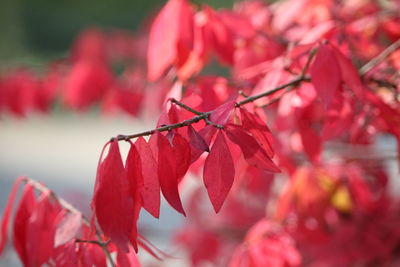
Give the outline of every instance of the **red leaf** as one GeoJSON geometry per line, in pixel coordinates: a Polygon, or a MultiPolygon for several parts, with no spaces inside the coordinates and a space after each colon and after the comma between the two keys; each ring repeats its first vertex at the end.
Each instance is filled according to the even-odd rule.
{"type": "Polygon", "coordinates": [[[153,156],[151,149],[148,143],[144,139],[143,137],[139,137],[135,143],[135,145],[140,155],[143,181],[143,185],[141,189],[140,188],[143,204],[143,208],[147,210],[150,214],[157,218],[159,217],[160,207],[160,186],[156,170],[157,168],[157,163],[153,156]]]}
{"type": "Polygon", "coordinates": [[[230,101],[218,107],[214,110],[212,112],[209,117],[209,120],[214,123],[221,125],[225,125],[229,120],[231,116],[233,110],[235,106],[235,101],[230,101]]]}
{"type": "Polygon", "coordinates": [[[223,22],[215,11],[210,8],[206,8],[205,10],[208,14],[209,18],[209,23],[208,21],[207,27],[210,33],[209,37],[207,42],[211,43],[213,49],[216,53],[218,57],[223,63],[228,64],[233,64],[233,57],[235,49],[234,42],[234,37],[232,33],[229,29],[223,22]]]}
{"type": "MultiPolygon", "coordinates": [[[[192,48],[188,53],[186,58],[180,58],[178,64],[177,74],[181,81],[185,81],[193,75],[199,72],[203,67],[206,61],[207,57],[207,53],[209,44],[205,41],[206,35],[206,25],[201,19],[195,19],[204,15],[202,12],[198,12],[193,22],[193,35],[192,48]]],[[[182,45],[179,46],[182,48],[182,45]]]]}
{"type": "Polygon", "coordinates": [[[7,240],[8,225],[12,209],[16,196],[20,184],[24,178],[25,177],[18,177],[15,182],[10,193],[6,207],[3,214],[1,225],[1,229],[0,250],[0,256],[6,244],[7,240]]]}
{"type": "Polygon", "coordinates": [[[101,247],[95,244],[88,244],[80,243],[79,246],[79,261],[80,265],[78,266],[90,266],[103,267],[107,267],[107,261],[104,252],[101,247]]]}
{"type": "Polygon", "coordinates": [[[19,257],[25,266],[29,266],[29,255],[27,249],[27,233],[28,229],[27,227],[29,219],[31,215],[37,204],[36,203],[33,187],[27,183],[22,194],[22,197],[14,218],[13,239],[14,246],[17,253],[19,257]]]}
{"type": "Polygon", "coordinates": [[[186,173],[191,163],[191,149],[189,143],[180,134],[176,133],[175,134],[172,141],[174,154],[176,162],[177,169],[178,183],[182,180],[186,173]]]}
{"type": "Polygon", "coordinates": [[[190,125],[187,127],[187,131],[189,139],[190,144],[195,148],[201,151],[204,151],[209,152],[209,147],[202,136],[190,125]]]}
{"type": "Polygon", "coordinates": [[[255,139],[271,158],[274,156],[274,151],[271,145],[270,139],[271,141],[272,139],[272,134],[270,130],[264,122],[256,115],[251,113],[244,109],[240,109],[243,127],[249,131],[255,139]]]}
{"type": "Polygon", "coordinates": [[[355,68],[350,59],[349,59],[343,54],[342,54],[340,50],[332,46],[332,50],[336,58],[339,65],[342,78],[345,83],[352,89],[354,93],[358,98],[363,99],[364,97],[364,90],[360,77],[358,70],[355,68]]]}
{"type": "Polygon", "coordinates": [[[120,251],[118,251],[117,256],[116,266],[119,267],[139,267],[141,266],[139,262],[135,253],[131,250],[129,253],[125,253],[120,251]]]}
{"type": "Polygon", "coordinates": [[[65,244],[55,248],[52,258],[55,262],[55,266],[60,267],[65,267],[78,266],[78,254],[76,250],[76,247],[75,240],[71,240],[65,244]]]}
{"type": "Polygon", "coordinates": [[[65,96],[64,94],[65,101],[69,106],[80,110],[85,110],[96,101],[100,100],[103,96],[107,89],[111,86],[113,77],[105,62],[99,61],[92,61],[82,60],[73,64],[65,82],[65,96]]]}
{"type": "Polygon", "coordinates": [[[231,154],[227,145],[224,135],[221,130],[218,134],[209,154],[205,161],[204,168],[203,177],[205,185],[207,189],[208,194],[213,206],[216,213],[219,212],[232,186],[234,179],[235,174],[235,170],[231,154]]]}
{"type": "Polygon", "coordinates": [[[130,235],[130,239],[131,243],[137,252],[137,222],[141,206],[141,192],[143,189],[144,185],[142,173],[142,161],[138,151],[135,145],[131,143],[131,145],[126,161],[126,171],[127,179],[130,184],[131,194],[128,196],[131,198],[128,203],[133,206],[131,206],[127,212],[131,212],[132,220],[131,230],[130,235]],[[130,200],[134,202],[131,204],[130,200]]]}
{"type": "Polygon", "coordinates": [[[178,189],[178,179],[179,181],[178,172],[178,168],[176,160],[174,156],[174,151],[170,143],[166,137],[160,133],[157,133],[158,153],[158,174],[161,190],[165,198],[170,205],[179,212],[185,215],[184,209],[183,209],[178,189]]]}
{"type": "Polygon", "coordinates": [[[311,79],[314,86],[322,102],[326,107],[330,105],[336,92],[339,88],[341,81],[341,76],[339,66],[334,53],[330,46],[323,44],[319,48],[314,61],[311,67],[311,79]]]}
{"type": "Polygon", "coordinates": [[[303,146],[305,152],[308,156],[310,160],[314,162],[318,162],[320,159],[321,150],[322,146],[321,139],[320,137],[315,130],[311,128],[309,122],[305,120],[300,120],[299,123],[299,131],[301,138],[303,146]]]}
{"type": "Polygon", "coordinates": [[[111,141],[110,148],[107,156],[99,166],[98,171],[96,185],[93,200],[94,215],[95,215],[99,224],[105,235],[109,236],[113,242],[123,250],[128,252],[128,243],[134,221],[134,205],[132,195],[131,185],[128,181],[121,157],[118,145],[118,141],[111,141]]]}
{"type": "Polygon", "coordinates": [[[67,212],[63,217],[57,229],[56,228],[55,236],[54,247],[57,247],[65,244],[72,240],[72,239],[76,237],[81,228],[82,224],[82,215],[81,213],[77,213],[67,212]]]}
{"type": "Polygon", "coordinates": [[[199,131],[199,134],[203,137],[205,141],[208,146],[211,144],[212,139],[214,136],[217,130],[217,128],[211,125],[207,125],[199,131]]]}
{"type": "Polygon", "coordinates": [[[354,112],[352,107],[352,103],[347,99],[342,96],[342,94],[337,94],[334,99],[331,105],[328,109],[325,116],[325,122],[322,131],[321,136],[323,140],[328,140],[339,136],[350,128],[353,122],[354,118],[354,112]]]}
{"type": "Polygon", "coordinates": [[[158,159],[158,134],[152,134],[149,139],[148,142],[148,144],[152,152],[152,154],[155,160],[157,161],[158,159]]]}
{"type": "MultiPolygon", "coordinates": [[[[207,126],[201,129],[198,134],[202,137],[208,148],[210,144],[213,137],[216,132],[217,128],[211,125],[207,125],[207,126]]],[[[191,161],[192,163],[196,161],[201,155],[204,151],[200,150],[192,149],[191,157],[191,161]]],[[[206,151],[209,152],[209,151],[210,150],[206,151]]]]}
{"type": "MultiPolygon", "coordinates": [[[[190,15],[191,9],[186,0],[169,0],[157,16],[152,24],[149,36],[149,41],[147,54],[148,70],[148,79],[154,81],[160,78],[168,67],[172,65],[177,60],[178,54],[178,45],[181,35],[185,35],[189,29],[181,33],[182,25],[191,23],[192,19],[190,15]]],[[[190,34],[187,35],[190,39],[190,34]]],[[[181,42],[182,45],[185,42],[181,42]]]]}
{"type": "Polygon", "coordinates": [[[41,194],[31,215],[29,218],[26,230],[26,243],[27,253],[29,260],[29,266],[41,266],[48,261],[53,254],[54,242],[54,238],[57,224],[58,224],[60,216],[61,209],[57,202],[51,199],[51,191],[47,191],[41,194]],[[40,245],[36,245],[38,241],[40,241],[40,245]]]}
{"type": "Polygon", "coordinates": [[[239,127],[232,125],[228,125],[226,128],[226,133],[230,140],[234,143],[239,146],[247,162],[251,165],[258,168],[273,172],[280,172],[279,168],[275,164],[268,155],[261,147],[254,138],[239,127]]]}

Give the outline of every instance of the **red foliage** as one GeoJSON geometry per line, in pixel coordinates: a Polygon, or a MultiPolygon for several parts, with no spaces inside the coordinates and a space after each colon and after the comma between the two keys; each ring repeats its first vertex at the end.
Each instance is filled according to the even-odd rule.
{"type": "MultiPolygon", "coordinates": [[[[104,266],[111,253],[117,266],[139,266],[134,250],[140,246],[156,258],[162,254],[138,233],[136,224],[142,207],[157,219],[160,214],[160,192],[175,211],[187,216],[187,224],[178,231],[174,241],[184,246],[194,267],[209,263],[221,266],[366,266],[396,265],[400,262],[399,199],[390,193],[391,179],[386,163],[375,146],[377,138],[390,134],[397,139],[396,160],[400,152],[399,55],[400,3],[372,1],[294,0],[278,1],[271,5],[255,0],[238,3],[230,10],[218,10],[186,0],[169,0],[155,18],[148,32],[132,33],[117,31],[105,32],[93,29],[83,32],[74,44],[69,58],[53,64],[40,77],[25,68],[7,72],[0,77],[0,111],[22,116],[33,110],[47,112],[58,96],[70,108],[82,111],[99,102],[106,113],[119,109],[134,116],[143,111],[160,113],[156,129],[132,135],[119,135],[106,144],[109,148],[107,155],[100,159],[92,202],[93,218],[91,223],[41,185],[25,178],[26,185],[14,217],[14,247],[25,266],[53,265],[58,266],[104,266]],[[181,197],[182,183],[189,175],[202,175],[189,198],[188,207],[181,197]],[[203,74],[213,70],[214,59],[230,72],[226,77],[203,74]],[[125,164],[119,150],[118,141],[128,141],[131,145],[125,164]],[[207,200],[206,191],[216,214],[199,204],[207,200]],[[114,63],[122,65],[122,73],[113,72],[114,63]],[[34,246],[39,239],[44,246],[34,246]],[[34,188],[41,193],[34,195],[34,188]]],[[[16,195],[16,184],[3,216],[1,232],[0,254],[6,244],[11,211],[16,195]]]]}

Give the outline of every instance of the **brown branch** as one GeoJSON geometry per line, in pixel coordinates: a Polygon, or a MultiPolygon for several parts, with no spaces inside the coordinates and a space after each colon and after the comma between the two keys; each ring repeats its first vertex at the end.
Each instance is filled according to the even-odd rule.
{"type": "Polygon", "coordinates": [[[111,138],[111,141],[115,140],[122,141],[128,141],[128,140],[142,136],[145,136],[150,135],[156,132],[170,131],[174,129],[179,128],[193,124],[205,119],[212,113],[210,112],[206,112],[201,115],[196,116],[192,118],[178,123],[162,126],[152,130],[145,131],[140,133],[129,135],[119,135],[115,138],[111,138]]]}
{"type": "MultiPolygon", "coordinates": [[[[217,127],[217,128],[221,128],[221,125],[211,123],[208,119],[212,111],[208,112],[197,112],[200,114],[192,118],[178,123],[166,125],[150,130],[130,135],[119,135],[116,137],[111,138],[111,141],[117,140],[120,141],[125,141],[142,136],[147,136],[157,132],[170,131],[179,128],[191,125],[200,121],[200,120],[204,120],[207,124],[211,124],[217,127]]],[[[273,89],[263,93],[257,95],[251,96],[235,104],[235,107],[239,107],[246,104],[254,101],[260,98],[268,96],[286,88],[287,87],[296,85],[303,81],[308,81],[311,79],[306,76],[300,76],[289,82],[281,85],[273,89]]],[[[180,102],[174,99],[174,103],[181,103],[177,105],[179,105],[187,110],[187,106],[180,102]]]]}
{"type": "Polygon", "coordinates": [[[302,82],[303,81],[309,81],[310,79],[309,77],[305,76],[299,76],[291,81],[281,85],[275,88],[265,92],[252,96],[248,97],[245,99],[236,103],[235,106],[238,107],[239,107],[248,103],[253,102],[258,99],[271,95],[290,86],[295,86],[302,82]]]}
{"type": "Polygon", "coordinates": [[[202,115],[205,113],[197,111],[183,103],[175,99],[176,98],[171,98],[170,101],[175,104],[189,111],[190,112],[195,114],[196,115],[202,115]]]}
{"type": "MultiPolygon", "coordinates": [[[[84,224],[90,227],[90,222],[80,211],[67,201],[64,199],[58,196],[52,191],[48,188],[35,180],[32,179],[24,176],[23,181],[25,182],[33,187],[38,191],[43,193],[46,192],[50,192],[52,198],[59,203],[61,207],[73,213],[78,214],[82,216],[82,220],[84,224]]],[[[102,249],[109,261],[111,266],[114,267],[116,266],[110,252],[108,250],[106,245],[101,245],[102,249]]],[[[96,231],[95,233],[98,240],[97,242],[100,244],[108,244],[103,242],[101,235],[97,229],[96,227],[96,231]]]]}
{"type": "Polygon", "coordinates": [[[240,95],[246,98],[249,97],[246,93],[245,94],[243,90],[240,90],[238,91],[239,95],[240,95]]]}
{"type": "MultiPolygon", "coordinates": [[[[111,141],[117,140],[120,141],[125,141],[142,136],[147,136],[156,133],[156,132],[171,131],[171,130],[183,127],[199,122],[200,120],[204,120],[208,124],[213,125],[218,128],[224,128],[220,125],[214,124],[208,120],[211,112],[199,112],[178,101],[174,99],[171,99],[171,103],[172,102],[184,108],[193,113],[198,115],[192,118],[178,123],[166,125],[150,130],[130,135],[119,135],[116,137],[111,138],[111,141]]],[[[290,86],[296,86],[303,81],[310,81],[310,77],[302,75],[296,78],[291,81],[281,85],[273,89],[263,93],[245,98],[245,99],[235,104],[235,107],[239,107],[246,104],[254,101],[260,98],[268,96],[273,94],[290,86]]]]}
{"type": "Polygon", "coordinates": [[[397,41],[393,43],[384,50],[378,55],[372,59],[360,68],[359,72],[361,76],[363,76],[370,70],[382,62],[392,53],[399,48],[400,48],[400,39],[397,40],[397,41]]]}
{"type": "MultiPolygon", "coordinates": [[[[142,136],[150,135],[156,132],[170,131],[171,130],[183,127],[199,122],[200,120],[204,120],[208,124],[213,125],[218,128],[221,128],[221,126],[212,124],[209,120],[210,112],[200,112],[195,110],[179,101],[175,99],[170,99],[171,102],[178,105],[187,110],[197,115],[192,118],[175,124],[165,125],[155,129],[131,135],[120,135],[115,138],[111,138],[111,141],[115,140],[121,141],[125,141],[142,136]]],[[[249,96],[235,104],[235,107],[239,107],[248,103],[253,102],[256,100],[273,94],[288,87],[293,87],[290,90],[294,88],[304,81],[310,81],[311,79],[306,73],[310,65],[312,60],[316,53],[318,48],[315,48],[311,50],[306,63],[300,75],[296,78],[286,83],[267,91],[253,96],[249,96]]],[[[400,47],[400,39],[388,47],[381,53],[366,64],[359,70],[360,75],[363,75],[367,72],[372,68],[381,62],[395,50],[400,47]]],[[[276,97],[278,98],[271,100],[274,102],[278,101],[281,97],[276,97]]]]}

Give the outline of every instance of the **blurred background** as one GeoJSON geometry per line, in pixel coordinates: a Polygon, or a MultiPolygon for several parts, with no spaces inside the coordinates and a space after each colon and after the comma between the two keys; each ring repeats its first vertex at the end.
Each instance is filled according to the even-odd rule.
{"type": "MultiPolygon", "coordinates": [[[[115,1],[103,0],[89,0],[85,1],[71,0],[60,0],[56,1],[48,0],[3,0],[0,12],[0,30],[1,34],[0,49],[0,58],[3,68],[5,63],[12,64],[37,64],[44,61],[55,59],[65,54],[75,36],[83,29],[92,26],[107,28],[116,28],[131,30],[136,30],[141,25],[150,19],[155,13],[166,1],[160,0],[119,0],[115,1]]],[[[232,6],[234,0],[200,0],[196,2],[209,4],[214,7],[232,6]]]]}
{"type": "MultiPolygon", "coordinates": [[[[95,179],[95,172],[100,151],[105,142],[112,136],[137,132],[154,127],[154,119],[137,119],[123,115],[108,117],[101,116],[96,108],[82,114],[56,108],[47,115],[30,114],[25,118],[18,118],[5,114],[0,114],[0,216],[4,208],[13,182],[19,175],[25,175],[42,182],[55,191],[55,193],[66,198],[85,212],[89,212],[89,205],[95,179]]],[[[134,31],[148,22],[165,2],[160,0],[121,0],[115,1],[103,0],[89,1],[67,0],[3,0],[0,9],[0,72],[22,66],[36,69],[44,68],[47,63],[66,56],[75,37],[86,28],[94,26],[107,29],[117,28],[134,31]]],[[[141,214],[140,225],[143,230],[149,230],[146,236],[159,247],[169,252],[167,242],[173,229],[179,226],[183,217],[167,207],[164,201],[160,220],[153,219],[145,213],[141,214]]],[[[9,253],[0,257],[0,266],[21,266],[10,246],[9,253]]],[[[207,3],[214,7],[232,6],[233,0],[209,0],[197,2],[207,3]]],[[[181,260],[175,260],[171,265],[175,266],[181,260]]]]}

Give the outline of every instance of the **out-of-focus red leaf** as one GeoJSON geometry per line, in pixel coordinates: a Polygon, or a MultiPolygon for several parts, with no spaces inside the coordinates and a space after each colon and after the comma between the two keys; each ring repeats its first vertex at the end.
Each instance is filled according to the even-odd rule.
{"type": "MultiPolygon", "coordinates": [[[[30,266],[30,257],[29,252],[27,246],[28,223],[31,216],[37,204],[35,198],[34,191],[33,187],[29,184],[27,184],[24,189],[21,200],[15,214],[14,220],[13,237],[13,241],[15,249],[20,259],[25,266],[30,266]]],[[[37,240],[35,240],[33,245],[36,244],[37,240]]]]}
{"type": "Polygon", "coordinates": [[[114,84],[112,89],[108,91],[104,98],[102,105],[102,108],[105,113],[111,113],[117,111],[115,110],[120,110],[125,112],[133,116],[136,115],[140,111],[143,98],[143,92],[136,88],[130,88],[129,86],[121,84],[114,84]]]}
{"type": "Polygon", "coordinates": [[[103,267],[107,267],[107,261],[104,252],[101,247],[96,244],[93,244],[79,243],[79,261],[80,265],[78,266],[90,266],[103,267]]]}
{"type": "Polygon", "coordinates": [[[203,175],[204,183],[207,189],[208,194],[213,206],[216,213],[219,212],[231,188],[233,183],[235,174],[235,170],[231,154],[222,131],[218,132],[216,139],[205,162],[204,167],[203,175]]]}
{"type": "Polygon", "coordinates": [[[310,128],[309,122],[305,121],[299,121],[299,131],[304,151],[308,156],[310,160],[315,162],[319,162],[322,146],[321,138],[320,137],[315,130],[311,127],[310,128]]]}
{"type": "Polygon", "coordinates": [[[358,70],[355,68],[350,59],[345,56],[341,51],[333,46],[331,46],[332,50],[339,65],[340,69],[341,76],[343,80],[347,85],[354,93],[358,98],[363,99],[364,97],[364,90],[360,77],[358,70]]]}
{"type": "Polygon", "coordinates": [[[169,0],[157,16],[152,24],[149,36],[149,41],[147,54],[148,72],[148,79],[154,81],[161,77],[167,68],[173,64],[178,58],[178,44],[187,49],[188,41],[190,47],[191,29],[184,25],[191,24],[193,19],[191,13],[192,12],[191,8],[186,0],[169,0]],[[182,38],[187,40],[182,40],[179,42],[182,38]]]}
{"type": "Polygon", "coordinates": [[[311,79],[314,86],[323,104],[327,107],[330,105],[337,90],[339,89],[341,81],[341,74],[338,62],[337,62],[335,54],[332,49],[328,44],[322,44],[319,48],[316,54],[315,60],[311,66],[311,79]]]}
{"type": "Polygon", "coordinates": [[[165,198],[171,206],[179,212],[185,215],[179,194],[178,187],[179,180],[178,173],[178,167],[173,148],[170,143],[168,139],[163,135],[161,133],[157,133],[158,155],[158,174],[161,190],[165,198]]]}
{"type": "Polygon", "coordinates": [[[38,199],[34,210],[29,218],[26,231],[26,245],[29,262],[29,266],[41,266],[49,260],[53,253],[54,247],[54,238],[57,225],[59,221],[57,220],[60,216],[61,208],[58,203],[51,198],[51,191],[47,191],[42,193],[38,199]],[[40,245],[36,245],[38,241],[40,241],[40,245]]]}
{"type": "Polygon", "coordinates": [[[9,196],[8,201],[3,214],[1,224],[1,229],[0,250],[0,255],[1,255],[7,241],[8,231],[8,226],[11,213],[14,203],[18,189],[24,177],[18,177],[14,183],[9,196]]]}
{"type": "Polygon", "coordinates": [[[245,238],[245,243],[239,246],[234,253],[235,256],[232,259],[229,266],[231,267],[252,266],[256,267],[267,266],[283,266],[292,267],[301,265],[301,255],[295,245],[295,240],[283,229],[278,224],[265,220],[261,220],[250,229],[245,238]]]}
{"type": "Polygon", "coordinates": [[[119,246],[123,251],[128,251],[128,245],[130,236],[134,221],[134,205],[132,197],[132,190],[131,185],[127,177],[118,146],[118,141],[115,140],[111,142],[108,154],[104,161],[100,163],[98,170],[95,191],[93,197],[93,202],[94,214],[96,217],[99,224],[105,235],[109,236],[113,242],[119,246]]]}
{"type": "Polygon", "coordinates": [[[341,94],[337,94],[334,99],[331,106],[327,110],[325,122],[322,130],[321,139],[328,140],[337,137],[348,129],[351,125],[354,119],[352,105],[348,99],[344,98],[341,94]]]}
{"type": "Polygon", "coordinates": [[[239,146],[247,162],[251,165],[258,168],[273,172],[280,172],[280,170],[271,159],[265,151],[261,147],[254,138],[238,126],[232,125],[227,125],[226,129],[226,133],[230,140],[234,143],[239,146]]]}
{"type": "Polygon", "coordinates": [[[52,257],[57,267],[77,267],[79,266],[78,261],[78,255],[75,243],[75,240],[70,240],[70,241],[60,246],[56,247],[55,248],[52,257]]]}
{"type": "Polygon", "coordinates": [[[157,163],[150,148],[149,144],[145,141],[143,137],[139,137],[135,143],[135,145],[140,155],[141,162],[141,166],[143,181],[143,187],[141,188],[141,192],[143,208],[147,210],[150,214],[157,218],[159,217],[160,207],[160,186],[156,170],[157,168],[157,163]]]}
{"type": "Polygon", "coordinates": [[[82,225],[82,213],[69,212],[65,214],[64,214],[56,230],[55,234],[54,247],[57,247],[63,245],[71,240],[76,237],[80,230],[82,225]]]}
{"type": "Polygon", "coordinates": [[[94,28],[90,28],[81,32],[75,41],[72,47],[71,56],[72,61],[87,60],[91,61],[94,60],[104,60],[106,56],[105,51],[106,53],[106,37],[104,32],[99,29],[94,28]]]}
{"type": "Polygon", "coordinates": [[[249,131],[257,142],[259,143],[261,147],[265,150],[269,157],[273,157],[274,156],[274,152],[272,146],[271,147],[272,134],[271,132],[265,123],[256,115],[249,112],[245,109],[240,109],[242,120],[243,127],[249,131]]]}
{"type": "Polygon", "coordinates": [[[216,53],[219,59],[222,63],[229,64],[233,64],[233,57],[235,48],[234,45],[234,36],[228,27],[224,23],[216,12],[208,7],[204,9],[210,19],[206,25],[209,32],[208,39],[205,41],[210,43],[213,49],[216,53]]]}
{"type": "Polygon", "coordinates": [[[287,1],[283,1],[279,2],[274,13],[272,24],[273,29],[279,32],[285,31],[290,25],[294,23],[297,16],[298,16],[299,10],[302,10],[307,1],[305,0],[285,0],[287,1]]]}
{"type": "Polygon", "coordinates": [[[230,31],[241,37],[245,38],[249,38],[249,39],[254,37],[256,33],[256,31],[253,26],[250,19],[238,13],[226,10],[222,10],[218,12],[218,14],[220,19],[226,26],[230,31]]]}
{"type": "Polygon", "coordinates": [[[185,61],[179,60],[177,73],[179,78],[182,80],[186,80],[196,73],[200,72],[207,59],[207,52],[209,44],[205,41],[206,33],[204,19],[205,14],[202,10],[194,15],[193,28],[193,47],[185,59],[185,61]]]}
{"type": "Polygon", "coordinates": [[[129,253],[121,252],[123,251],[118,251],[117,255],[116,262],[117,267],[139,267],[141,266],[134,251],[130,250],[129,253]]]}
{"type": "Polygon", "coordinates": [[[80,61],[72,64],[71,70],[66,79],[64,87],[64,97],[66,104],[79,110],[85,110],[96,101],[99,101],[106,91],[111,86],[113,78],[108,67],[104,62],[98,61],[80,61]]]}

